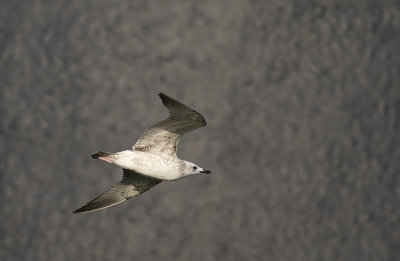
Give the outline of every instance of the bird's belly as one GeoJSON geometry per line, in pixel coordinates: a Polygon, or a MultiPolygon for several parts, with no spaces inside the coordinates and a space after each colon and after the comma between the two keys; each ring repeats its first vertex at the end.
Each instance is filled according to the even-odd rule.
{"type": "Polygon", "coordinates": [[[167,158],[152,154],[137,153],[135,156],[128,159],[125,159],[117,164],[118,165],[124,168],[132,170],[147,176],[162,180],[174,180],[180,177],[179,163],[179,159],[167,158]]]}

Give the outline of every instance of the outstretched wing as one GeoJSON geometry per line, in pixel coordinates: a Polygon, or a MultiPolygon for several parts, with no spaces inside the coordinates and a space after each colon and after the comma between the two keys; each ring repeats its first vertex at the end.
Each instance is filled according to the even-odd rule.
{"type": "Polygon", "coordinates": [[[163,103],[169,110],[169,118],[158,123],[147,129],[133,147],[134,150],[171,155],[176,155],[176,152],[180,137],[193,130],[206,126],[206,122],[202,115],[194,110],[170,97],[162,93],[159,94],[159,95],[163,103]]]}
{"type": "Polygon", "coordinates": [[[95,211],[103,209],[120,203],[124,201],[140,194],[146,191],[162,181],[154,179],[147,177],[141,175],[131,170],[123,169],[123,177],[121,181],[113,186],[103,194],[97,197],[80,208],[74,211],[74,214],[78,213],[82,213],[95,211]]]}

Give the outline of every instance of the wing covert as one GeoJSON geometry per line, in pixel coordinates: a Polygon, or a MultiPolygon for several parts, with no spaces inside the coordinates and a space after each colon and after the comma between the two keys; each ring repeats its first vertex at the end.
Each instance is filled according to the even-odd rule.
{"type": "Polygon", "coordinates": [[[169,111],[169,118],[159,122],[146,130],[133,147],[134,150],[165,154],[170,155],[176,155],[176,152],[180,137],[193,130],[206,126],[207,123],[202,115],[194,110],[170,97],[162,93],[159,94],[159,95],[164,105],[169,111]]]}

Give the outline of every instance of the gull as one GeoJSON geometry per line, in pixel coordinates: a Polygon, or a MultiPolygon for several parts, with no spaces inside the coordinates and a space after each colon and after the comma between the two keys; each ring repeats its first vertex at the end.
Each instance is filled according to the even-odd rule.
{"type": "Polygon", "coordinates": [[[92,200],[73,212],[74,214],[92,212],[113,206],[142,193],[148,190],[162,181],[172,181],[200,173],[210,174],[211,171],[188,161],[182,160],[177,157],[176,152],[180,137],[193,130],[206,126],[206,122],[203,116],[199,113],[185,105],[168,96],[163,93],[159,93],[162,102],[169,112],[169,117],[148,128],[142,135],[133,147],[129,150],[113,153],[99,151],[90,155],[94,159],[99,159],[118,166],[122,167],[123,171],[122,180],[113,186],[104,193],[92,200]]]}

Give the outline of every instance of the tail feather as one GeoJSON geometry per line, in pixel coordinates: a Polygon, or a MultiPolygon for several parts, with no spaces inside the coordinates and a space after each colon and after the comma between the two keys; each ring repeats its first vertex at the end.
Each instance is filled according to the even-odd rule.
{"type": "Polygon", "coordinates": [[[92,158],[94,159],[98,159],[100,157],[106,157],[110,155],[111,153],[104,152],[100,151],[99,151],[97,152],[96,152],[92,154],[91,155],[92,158]]]}

